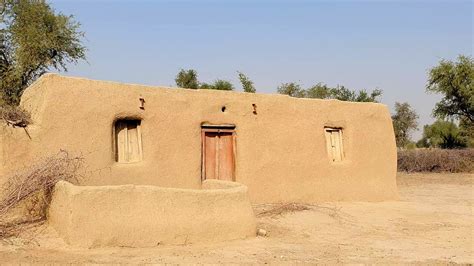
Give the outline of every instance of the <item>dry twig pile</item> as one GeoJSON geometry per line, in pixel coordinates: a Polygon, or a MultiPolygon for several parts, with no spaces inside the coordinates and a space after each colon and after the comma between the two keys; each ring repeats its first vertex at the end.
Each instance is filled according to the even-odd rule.
{"type": "Polygon", "coordinates": [[[67,152],[62,150],[59,153],[31,166],[25,170],[9,176],[1,188],[0,195],[3,195],[0,201],[0,217],[5,217],[9,211],[27,202],[32,206],[27,206],[30,217],[23,218],[16,222],[9,222],[8,225],[0,221],[0,236],[5,235],[10,235],[4,231],[13,230],[18,230],[13,227],[28,223],[34,221],[43,221],[46,217],[46,211],[51,199],[51,194],[55,184],[59,181],[63,180],[76,183],[78,176],[78,170],[81,166],[83,161],[81,157],[70,156],[67,152]]]}
{"type": "Polygon", "coordinates": [[[0,119],[2,119],[6,121],[7,125],[11,125],[14,127],[25,127],[32,122],[30,114],[25,110],[23,108],[16,106],[12,106],[6,105],[4,106],[0,106],[0,119]]]}

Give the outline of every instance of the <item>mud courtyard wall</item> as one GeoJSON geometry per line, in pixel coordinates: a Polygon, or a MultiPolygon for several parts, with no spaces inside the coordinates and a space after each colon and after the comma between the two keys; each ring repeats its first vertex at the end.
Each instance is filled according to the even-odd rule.
{"type": "Polygon", "coordinates": [[[256,220],[247,193],[247,188],[238,183],[214,180],[205,180],[203,185],[214,188],[201,190],[187,189],[163,188],[153,186],[131,185],[109,186],[76,186],[64,181],[60,181],[55,188],[48,218],[49,224],[53,226],[62,238],[70,245],[87,248],[120,246],[133,247],[150,247],[166,244],[187,244],[207,242],[213,242],[254,237],[256,233],[256,220]],[[220,183],[208,185],[208,183],[220,183]]]}
{"type": "Polygon", "coordinates": [[[2,128],[1,135],[3,153],[0,172],[4,176],[39,158],[56,153],[61,149],[80,154],[85,158],[85,172],[81,185],[117,185],[128,184],[197,189],[201,187],[201,124],[235,124],[235,180],[248,186],[250,198],[254,202],[301,202],[366,200],[377,201],[397,198],[396,179],[396,151],[394,135],[388,108],[383,104],[343,102],[335,100],[300,99],[280,95],[256,94],[203,90],[194,90],[134,85],[66,77],[50,74],[44,76],[24,92],[21,105],[33,114],[33,124],[28,126],[29,138],[21,128],[2,128]],[[142,149],[141,160],[133,163],[117,163],[114,148],[114,123],[121,119],[139,119],[142,149]],[[342,130],[343,160],[332,162],[328,152],[325,128],[337,128],[342,130]]]}

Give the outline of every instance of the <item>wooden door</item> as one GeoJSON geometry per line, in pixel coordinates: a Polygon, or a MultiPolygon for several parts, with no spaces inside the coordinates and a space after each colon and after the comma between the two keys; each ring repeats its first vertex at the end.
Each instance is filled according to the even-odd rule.
{"type": "Polygon", "coordinates": [[[230,130],[223,130],[215,129],[211,130],[207,129],[203,131],[202,137],[203,137],[202,165],[203,169],[202,173],[203,175],[202,179],[217,179],[221,180],[234,181],[234,133],[230,130]]]}

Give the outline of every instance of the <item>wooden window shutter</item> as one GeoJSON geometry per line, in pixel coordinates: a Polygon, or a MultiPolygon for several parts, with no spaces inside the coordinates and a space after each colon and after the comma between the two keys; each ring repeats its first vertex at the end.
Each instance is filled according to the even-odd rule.
{"type": "Polygon", "coordinates": [[[343,160],[344,158],[343,142],[343,138],[342,129],[340,128],[332,128],[326,127],[325,130],[326,143],[328,155],[331,161],[335,162],[339,162],[343,160]]]}
{"type": "Polygon", "coordinates": [[[115,144],[116,162],[137,162],[142,160],[142,152],[141,129],[141,124],[139,120],[120,120],[115,123],[115,144]]]}

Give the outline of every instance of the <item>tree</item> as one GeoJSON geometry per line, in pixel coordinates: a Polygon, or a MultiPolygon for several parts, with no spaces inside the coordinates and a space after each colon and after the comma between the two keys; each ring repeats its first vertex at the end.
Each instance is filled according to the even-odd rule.
{"type": "Polygon", "coordinates": [[[423,129],[423,137],[417,143],[417,147],[423,147],[442,148],[449,149],[466,147],[467,143],[465,138],[461,135],[461,132],[459,128],[453,121],[438,120],[431,125],[425,125],[423,129]]]}
{"type": "Polygon", "coordinates": [[[294,82],[290,82],[292,83],[284,83],[280,85],[277,89],[277,92],[281,94],[285,94],[290,96],[293,97],[297,97],[301,98],[305,96],[305,92],[301,87],[300,85],[294,82]]]}
{"type": "Polygon", "coordinates": [[[378,102],[378,98],[382,95],[382,90],[376,89],[369,93],[365,90],[355,91],[347,88],[343,86],[338,86],[334,88],[330,88],[325,84],[319,83],[305,90],[301,88],[298,84],[292,83],[285,83],[278,88],[278,92],[282,94],[286,94],[295,97],[306,98],[329,99],[335,99],[343,101],[364,102],[378,102]]]}
{"type": "Polygon", "coordinates": [[[220,90],[230,91],[234,90],[234,88],[232,84],[228,81],[219,79],[214,82],[215,83],[210,84],[206,83],[201,83],[199,88],[201,89],[220,90]]]}
{"type": "Polygon", "coordinates": [[[471,123],[465,118],[459,120],[459,129],[461,138],[463,138],[468,148],[469,147],[474,148],[474,123],[471,123]]]}
{"type": "Polygon", "coordinates": [[[310,88],[305,91],[305,97],[308,98],[327,99],[331,99],[332,97],[332,95],[331,88],[330,88],[326,85],[322,83],[319,83],[310,88]]]}
{"type": "Polygon", "coordinates": [[[418,124],[417,123],[418,116],[414,109],[407,103],[403,103],[395,102],[395,113],[392,117],[392,119],[396,140],[397,147],[404,147],[410,143],[410,132],[416,129],[418,124]]]}
{"type": "Polygon", "coordinates": [[[230,82],[225,80],[219,79],[215,81],[211,84],[205,82],[201,83],[198,80],[198,75],[196,71],[192,69],[187,70],[181,69],[177,75],[175,79],[176,85],[182,88],[195,89],[204,89],[221,90],[225,90],[230,91],[234,90],[234,86],[230,82]]]}
{"type": "Polygon", "coordinates": [[[234,90],[234,86],[229,81],[218,79],[212,85],[210,89],[219,90],[223,90],[230,91],[234,90]]]}
{"type": "Polygon", "coordinates": [[[470,57],[460,55],[457,62],[441,60],[438,65],[430,70],[428,83],[426,88],[428,92],[442,94],[443,98],[436,105],[433,114],[437,117],[442,119],[447,118],[466,119],[467,122],[474,123],[474,87],[472,82],[474,78],[474,60],[470,57]]]}
{"type": "Polygon", "coordinates": [[[244,92],[253,93],[257,92],[256,91],[255,87],[254,87],[253,83],[246,75],[241,72],[238,72],[238,76],[243,88],[244,92]]]}
{"type": "Polygon", "coordinates": [[[370,94],[365,90],[361,90],[357,92],[353,90],[347,89],[346,87],[342,86],[338,86],[334,88],[332,88],[328,91],[330,92],[329,97],[331,99],[335,99],[343,101],[362,102],[378,102],[378,97],[382,95],[382,91],[378,89],[373,90],[370,94]]]}
{"type": "Polygon", "coordinates": [[[36,79],[51,69],[67,71],[67,63],[76,63],[85,57],[86,48],[80,43],[84,33],[79,30],[80,24],[75,21],[73,17],[57,13],[44,1],[10,0],[0,0],[0,94],[2,102],[11,105],[18,105],[23,91],[36,79]]]}
{"type": "Polygon", "coordinates": [[[378,97],[379,97],[383,94],[382,90],[378,89],[374,89],[370,94],[365,90],[361,90],[356,96],[355,100],[353,101],[360,102],[379,102],[378,97]]]}
{"type": "Polygon", "coordinates": [[[197,78],[198,76],[196,71],[192,69],[187,70],[181,69],[177,75],[175,79],[176,85],[182,88],[194,89],[198,89],[199,87],[199,83],[197,78]]]}

